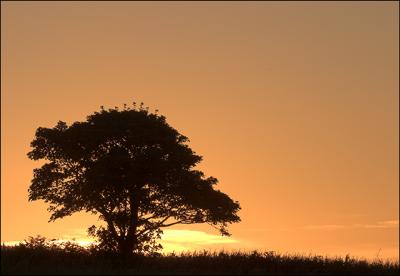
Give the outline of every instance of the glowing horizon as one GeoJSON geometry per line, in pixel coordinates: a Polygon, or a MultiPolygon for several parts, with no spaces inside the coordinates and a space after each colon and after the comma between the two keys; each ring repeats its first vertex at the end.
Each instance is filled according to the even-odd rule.
{"type": "MultiPolygon", "coordinates": [[[[238,243],[238,241],[229,237],[225,237],[220,235],[213,235],[201,231],[177,229],[166,229],[162,236],[161,243],[163,247],[162,251],[163,253],[180,252],[199,250],[203,250],[203,246],[209,246],[221,244],[227,244],[238,243]]],[[[88,237],[85,233],[85,229],[76,229],[74,234],[68,235],[64,235],[60,238],[54,239],[54,243],[58,244],[69,241],[84,247],[90,246],[91,244],[96,243],[94,238],[88,237]]],[[[17,245],[25,241],[1,241],[1,244],[12,246],[17,245]]],[[[48,242],[53,238],[47,238],[48,242]]]]}
{"type": "MultiPolygon", "coordinates": [[[[214,235],[201,231],[178,229],[165,229],[160,242],[164,248],[160,252],[164,254],[174,253],[197,252],[205,250],[212,252],[216,251],[233,252],[251,252],[255,249],[252,244],[247,244],[242,241],[236,240],[230,237],[223,237],[220,235],[214,235]],[[236,246],[242,242],[242,247],[238,248],[236,246]]],[[[58,244],[69,242],[75,243],[83,247],[87,247],[96,242],[93,238],[86,236],[86,229],[76,229],[72,232],[76,234],[63,235],[61,238],[54,238],[53,243],[58,244]]],[[[324,253],[320,251],[311,250],[307,251],[301,250],[285,252],[274,248],[262,248],[257,251],[273,252],[292,255],[301,254],[305,256],[310,255],[314,255],[332,257],[343,257],[349,253],[341,252],[324,253]]],[[[352,257],[359,258],[364,258],[370,261],[374,261],[378,259],[385,261],[397,261],[399,260],[394,251],[383,251],[381,248],[376,251],[374,255],[368,254],[364,256],[357,254],[352,255],[352,257]]],[[[397,219],[392,221],[379,222],[373,225],[354,225],[349,227],[382,228],[398,228],[399,224],[397,219]]],[[[305,229],[336,229],[346,227],[341,225],[314,225],[302,227],[305,229]]],[[[25,241],[1,241],[1,245],[11,246],[15,246],[25,241]]],[[[53,240],[46,237],[47,241],[53,240]]],[[[289,231],[287,228],[282,230],[289,231]]]]}

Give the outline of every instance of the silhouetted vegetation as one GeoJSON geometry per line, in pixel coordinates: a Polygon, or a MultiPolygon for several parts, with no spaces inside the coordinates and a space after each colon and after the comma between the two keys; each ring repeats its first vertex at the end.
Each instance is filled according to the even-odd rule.
{"type": "Polygon", "coordinates": [[[97,215],[106,223],[106,227],[91,226],[88,230],[89,235],[98,238],[103,249],[129,255],[135,252],[158,252],[162,246],[156,242],[162,235],[162,228],[178,224],[207,223],[219,230],[222,235],[229,235],[227,228],[228,224],[241,221],[237,213],[240,209],[239,203],[213,187],[219,182],[213,177],[205,177],[204,173],[193,168],[203,159],[187,146],[189,139],[168,124],[164,116],[151,112],[141,104],[137,107],[134,102],[132,107],[125,106],[121,111],[117,108],[105,110],[102,106],[100,111],[88,116],[86,121],[76,122],[69,126],[60,120],[54,128],[39,127],[31,144],[32,150],[27,156],[34,160],[44,160],[49,162],[34,170],[34,175],[29,191],[29,200],[43,200],[49,204],[48,210],[52,213],[50,221],[69,216],[76,212],[84,211],[97,215]]]}
{"type": "Polygon", "coordinates": [[[372,262],[352,258],[348,256],[344,258],[327,258],[320,256],[281,255],[273,252],[259,252],[255,251],[246,253],[242,252],[229,253],[225,252],[200,252],[162,255],[157,253],[137,254],[123,258],[112,252],[107,252],[94,247],[84,248],[70,242],[57,245],[51,243],[41,238],[35,238],[17,246],[1,246],[1,274],[93,274],[122,274],[174,275],[178,274],[229,275],[399,275],[399,263],[378,261],[372,262]]]}

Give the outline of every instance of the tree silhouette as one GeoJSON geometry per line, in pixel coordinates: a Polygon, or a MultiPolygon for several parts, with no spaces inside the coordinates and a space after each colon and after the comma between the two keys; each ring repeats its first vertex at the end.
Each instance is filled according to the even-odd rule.
{"type": "Polygon", "coordinates": [[[162,228],[178,224],[208,223],[219,230],[222,235],[228,235],[227,224],[241,221],[237,213],[240,209],[239,203],[220,191],[213,188],[218,180],[213,177],[206,178],[202,172],[193,168],[200,162],[202,157],[194,153],[187,144],[189,140],[168,124],[165,117],[148,111],[141,103],[138,108],[134,102],[132,109],[126,106],[121,110],[117,108],[105,110],[102,106],[100,111],[90,115],[82,122],[75,122],[69,126],[60,120],[54,128],[38,128],[34,139],[31,143],[32,150],[28,154],[29,158],[35,160],[43,159],[49,161],[35,171],[29,190],[29,200],[43,200],[49,204],[48,210],[52,212],[49,222],[83,210],[97,215],[105,222],[106,227],[91,226],[88,230],[89,235],[96,236],[104,248],[126,254],[161,249],[160,245],[156,242],[162,234],[162,228]]]}

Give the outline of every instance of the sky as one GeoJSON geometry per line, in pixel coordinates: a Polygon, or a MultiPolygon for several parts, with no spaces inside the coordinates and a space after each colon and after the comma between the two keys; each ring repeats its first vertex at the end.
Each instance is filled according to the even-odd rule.
{"type": "Polygon", "coordinates": [[[1,2],[1,242],[19,241],[38,234],[51,238],[87,240],[85,229],[99,222],[96,217],[81,213],[50,223],[46,204],[40,201],[28,202],[28,188],[33,175],[32,170],[42,164],[26,158],[37,127],[53,127],[60,120],[70,123],[83,120],[102,106],[112,107],[139,101],[166,116],[168,123],[190,139],[190,147],[204,158],[198,168],[219,180],[217,187],[241,204],[241,222],[230,226],[231,237],[221,237],[215,229],[206,225],[177,225],[165,231],[163,243],[167,250],[265,250],[286,253],[316,254],[332,256],[349,254],[365,258],[399,259],[399,2],[80,2],[1,2]]]}

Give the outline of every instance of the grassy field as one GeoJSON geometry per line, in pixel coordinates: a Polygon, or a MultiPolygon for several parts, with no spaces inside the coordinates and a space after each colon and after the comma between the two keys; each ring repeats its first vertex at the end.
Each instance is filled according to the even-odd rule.
{"type": "Polygon", "coordinates": [[[343,258],[328,258],[317,256],[280,255],[272,252],[255,252],[245,253],[241,252],[233,253],[216,252],[212,253],[204,251],[195,253],[175,255],[176,254],[162,255],[156,254],[147,256],[136,255],[124,260],[115,255],[108,253],[91,251],[72,245],[63,248],[55,247],[38,247],[32,248],[20,245],[11,247],[7,246],[1,246],[1,274],[11,275],[20,274],[38,274],[42,275],[59,274],[90,274],[94,275],[105,274],[155,275],[185,275],[189,274],[204,275],[340,275],[399,275],[399,263],[378,261],[370,262],[354,259],[348,256],[343,258]]]}

